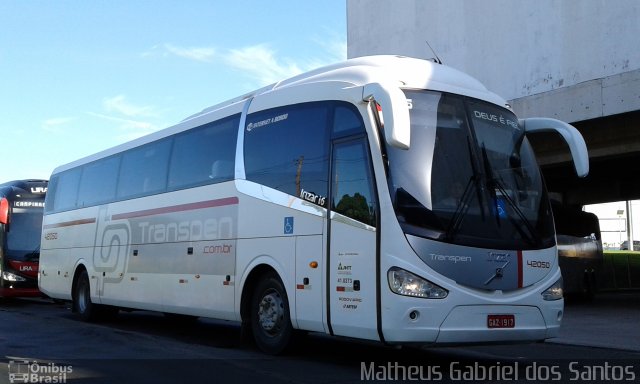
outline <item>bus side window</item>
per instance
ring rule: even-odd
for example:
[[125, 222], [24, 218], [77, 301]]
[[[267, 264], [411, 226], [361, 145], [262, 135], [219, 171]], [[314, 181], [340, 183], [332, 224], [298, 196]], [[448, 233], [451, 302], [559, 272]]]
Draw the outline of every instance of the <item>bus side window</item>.
[[169, 190], [232, 180], [235, 175], [235, 154], [239, 120], [239, 114], [231, 117], [195, 128], [180, 135], [176, 136], [170, 164], [168, 186]]
[[361, 118], [353, 106], [349, 105], [340, 105], [335, 108], [334, 116], [333, 137], [353, 134], [365, 133], [365, 130]]
[[81, 168], [75, 168], [56, 175], [52, 180], [52, 189], [48, 191], [47, 202], [51, 201], [53, 203], [51, 207], [47, 206], [47, 211], [62, 211], [76, 208], [81, 171]]
[[373, 173], [368, 153], [368, 146], [366, 138], [366, 133], [362, 119], [356, 108], [352, 105], [345, 103], [341, 103], [334, 109], [333, 132], [334, 145], [333, 150], [332, 200], [331, 207], [336, 212], [371, 226], [376, 226], [376, 216], [377, 204], [373, 187]]
[[376, 216], [377, 204], [373, 187], [372, 171], [369, 159], [365, 137], [340, 143], [334, 145], [333, 158], [333, 190], [332, 209], [336, 212], [371, 226], [376, 226]]
[[120, 156], [114, 156], [104, 159], [102, 159], [86, 165], [83, 168], [80, 186], [78, 193], [78, 205], [81, 207], [90, 206], [114, 200], [118, 169], [120, 161]]
[[130, 198], [162, 192], [166, 189], [167, 171], [169, 160], [169, 156], [172, 143], [170, 139], [166, 139], [154, 142], [124, 153], [122, 157], [118, 186], [117, 198]]
[[329, 103], [324, 102], [293, 105], [254, 113], [248, 116], [244, 142], [245, 166], [247, 179], [322, 206], [326, 204], [327, 197], [329, 131], [328, 123]]
[[212, 165], [211, 169], [211, 173], [209, 174], [209, 178], [215, 182], [220, 181], [229, 180], [233, 178], [234, 172], [234, 164], [232, 161], [224, 160], [216, 160]]

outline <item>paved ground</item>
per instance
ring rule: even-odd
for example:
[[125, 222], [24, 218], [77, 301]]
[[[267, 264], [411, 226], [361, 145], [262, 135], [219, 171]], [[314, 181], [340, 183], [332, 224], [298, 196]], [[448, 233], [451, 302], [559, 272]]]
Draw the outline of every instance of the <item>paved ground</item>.
[[[473, 382], [503, 382], [511, 379], [486, 379], [486, 372], [502, 373], [517, 365], [519, 382], [590, 382], [594, 383], [628, 381], [636, 382], [640, 375], [640, 291], [599, 294], [593, 302], [567, 302], [560, 337], [545, 343], [458, 346], [454, 347], [406, 348], [401, 349], [312, 334], [302, 340], [298, 348], [289, 355], [275, 357], [262, 354], [250, 345], [242, 345], [239, 326], [209, 319], [188, 323], [166, 317], [161, 314], [138, 311], [122, 313], [115, 321], [95, 324], [82, 322], [72, 315], [67, 304], [56, 304], [43, 300], [13, 300], [0, 307], [0, 384], [9, 382], [11, 373], [23, 372], [26, 361], [39, 361], [38, 367], [52, 365], [73, 368], [67, 383], [123, 383], [150, 384], [187, 382], [254, 383], [328, 383], [343, 384], [363, 381], [363, 364], [379, 381], [400, 382], [388, 375], [395, 373], [394, 367], [414, 367], [439, 374], [433, 381], [446, 383]], [[39, 377], [49, 379], [49, 373]], [[471, 376], [460, 376], [465, 371]]]
[[599, 293], [592, 302], [573, 300], [567, 301], [565, 305], [565, 313], [559, 337], [548, 341], [554, 343], [610, 348], [636, 351], [640, 351], [640, 291], [614, 292]]

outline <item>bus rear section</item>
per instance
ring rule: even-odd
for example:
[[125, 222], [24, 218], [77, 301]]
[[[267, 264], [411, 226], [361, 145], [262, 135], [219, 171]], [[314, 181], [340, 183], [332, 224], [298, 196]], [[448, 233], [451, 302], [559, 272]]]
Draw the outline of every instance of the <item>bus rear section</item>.
[[592, 213], [584, 211], [579, 207], [566, 206], [552, 200], [552, 205], [557, 236], [559, 264], [562, 271], [565, 295], [591, 300], [598, 291], [598, 283], [603, 271], [604, 256], [598, 217]]
[[0, 297], [37, 297], [42, 295], [38, 288], [38, 268], [40, 249], [40, 241], [44, 201], [48, 182], [44, 180], [19, 180], [0, 184], [0, 269], [1, 273], [0, 286]]

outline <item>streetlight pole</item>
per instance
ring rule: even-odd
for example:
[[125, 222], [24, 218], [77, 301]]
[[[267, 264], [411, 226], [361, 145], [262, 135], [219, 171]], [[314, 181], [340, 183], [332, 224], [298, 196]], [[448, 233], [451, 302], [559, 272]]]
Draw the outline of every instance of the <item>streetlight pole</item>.
[[633, 223], [631, 201], [626, 201], [627, 217], [627, 228], [626, 228], [628, 236], [629, 246], [629, 250], [631, 251], [635, 251], [634, 247], [633, 228]]
[[624, 223], [622, 220], [622, 218], [624, 214], [624, 210], [617, 210], [617, 214], [620, 220], [619, 225], [619, 249], [621, 249], [622, 241], [622, 233], [624, 225]]

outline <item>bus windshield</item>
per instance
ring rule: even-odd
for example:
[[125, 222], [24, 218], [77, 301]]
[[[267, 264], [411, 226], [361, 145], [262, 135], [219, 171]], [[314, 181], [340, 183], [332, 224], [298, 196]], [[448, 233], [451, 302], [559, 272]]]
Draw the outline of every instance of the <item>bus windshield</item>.
[[6, 233], [7, 245], [6, 252], [9, 259], [22, 261], [37, 261], [39, 254], [40, 238], [42, 222], [42, 208], [14, 208], [11, 219], [10, 230]]
[[388, 148], [389, 166], [389, 182], [396, 214], [405, 233], [449, 243], [477, 247], [507, 249], [543, 249], [555, 245], [552, 216], [542, 179], [531, 147], [513, 113], [496, 105], [465, 97], [429, 91], [407, 91], [405, 93], [411, 105], [411, 147], [407, 150]]

